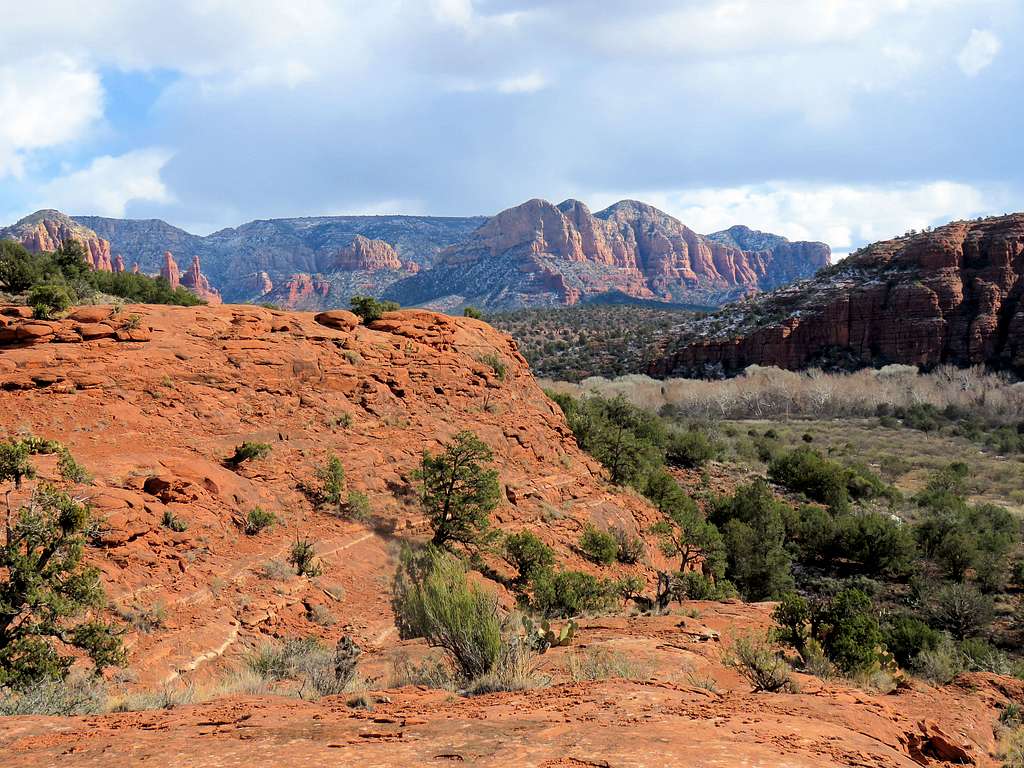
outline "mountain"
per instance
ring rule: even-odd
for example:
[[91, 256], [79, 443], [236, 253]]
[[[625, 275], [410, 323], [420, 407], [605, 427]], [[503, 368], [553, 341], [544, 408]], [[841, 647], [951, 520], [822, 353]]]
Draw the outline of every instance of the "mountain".
[[68, 239], [77, 239], [85, 248], [88, 261], [92, 268], [104, 271], [113, 271], [114, 265], [111, 255], [110, 243], [87, 226], [56, 210], [46, 209], [34, 213], [5, 228], [0, 228], [0, 240], [7, 239], [19, 242], [32, 252], [53, 251], [57, 249]]
[[932, 231], [909, 235], [868, 246], [808, 281], [748, 299], [697, 322], [650, 365], [650, 374], [661, 376], [721, 375], [736, 372], [754, 363], [794, 369], [810, 366], [845, 367], [903, 363], [928, 367], [948, 363], [964, 366], [983, 363], [1024, 373], [1024, 213], [980, 220], [955, 222]]
[[146, 273], [167, 272], [165, 252], [187, 265], [199, 256], [208, 286], [226, 301], [273, 303], [295, 309], [320, 309], [347, 306], [353, 293], [385, 296], [404, 304], [456, 309], [470, 303], [487, 309], [571, 305], [581, 301], [624, 300], [713, 305], [810, 275], [829, 261], [829, 248], [821, 243], [792, 243], [781, 237], [738, 228], [710, 236], [699, 235], [674, 218], [646, 204], [624, 200], [594, 215], [580, 201], [568, 200], [557, 206], [542, 200], [532, 200], [491, 217], [343, 216], [259, 220], [200, 237], [160, 220], [127, 220], [88, 216], [69, 217], [56, 211], [40, 211], [7, 230], [11, 236], [37, 249], [50, 246], [72, 232], [86, 243], [99, 269], [136, 264]]
[[126, 253], [126, 260], [137, 260], [145, 270], [159, 270], [165, 249], [184, 257], [201, 256], [204, 271], [227, 301], [264, 301], [305, 309], [347, 306], [352, 293], [380, 294], [394, 281], [411, 276], [432, 264], [438, 252], [465, 237], [485, 221], [485, 217], [394, 216], [337, 216], [260, 220], [204, 236], [193, 235], [159, 220], [139, 221], [80, 216], [75, 220], [93, 228], [109, 240], [115, 253]]
[[570, 199], [556, 206], [545, 200], [535, 199], [499, 213], [478, 228], [469, 238], [442, 251], [434, 268], [394, 284], [384, 295], [403, 303], [450, 309], [469, 304], [491, 309], [509, 309], [517, 307], [571, 305], [613, 292], [636, 298], [676, 303], [717, 304], [811, 274], [829, 263], [830, 249], [823, 243], [792, 243], [781, 237], [766, 234], [751, 251], [738, 244], [699, 235], [673, 217], [649, 205], [627, 199], [593, 215], [584, 203]]

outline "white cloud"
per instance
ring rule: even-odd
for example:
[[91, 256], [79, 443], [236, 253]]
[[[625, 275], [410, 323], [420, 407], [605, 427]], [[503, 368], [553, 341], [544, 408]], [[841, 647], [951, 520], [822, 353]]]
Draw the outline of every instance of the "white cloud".
[[958, 66], [969, 77], [975, 76], [992, 64], [1002, 47], [1001, 40], [990, 30], [973, 29], [966, 43], [957, 57]]
[[26, 153], [67, 143], [79, 138], [102, 114], [103, 93], [99, 77], [94, 71], [67, 57], [47, 56], [18, 61], [0, 67], [0, 155], [0, 179], [9, 174], [19, 177], [23, 174]]
[[535, 71], [519, 77], [515, 77], [502, 80], [497, 83], [497, 90], [502, 93], [510, 94], [521, 93], [531, 93], [539, 91], [543, 89], [547, 86], [547, 81], [543, 74]]
[[124, 217], [128, 203], [135, 201], [166, 203], [174, 202], [174, 198], [161, 179], [160, 173], [172, 155], [164, 149], [150, 148], [115, 156], [106, 155], [96, 158], [85, 168], [54, 179], [41, 187], [37, 192], [38, 202], [37, 207], [52, 207], [74, 214], [84, 213], [114, 217]]
[[[623, 195], [647, 201], [673, 215], [698, 232], [708, 233], [741, 224], [794, 239], [826, 242], [840, 255], [862, 244], [899, 235], [906, 231], [1004, 210], [1006, 195], [1000, 189], [988, 189], [951, 181], [935, 181], [929, 183], [882, 185], [810, 184], [779, 182], [731, 187], [642, 192]], [[607, 195], [595, 196], [596, 205], [605, 206], [621, 196]]]

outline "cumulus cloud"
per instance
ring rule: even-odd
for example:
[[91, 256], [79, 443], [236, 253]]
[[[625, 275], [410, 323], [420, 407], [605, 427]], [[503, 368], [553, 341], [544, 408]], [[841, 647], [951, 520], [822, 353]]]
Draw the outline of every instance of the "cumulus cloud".
[[[840, 257], [858, 244], [892, 237], [907, 231], [1002, 210], [1001, 205], [1006, 202], [1004, 191], [950, 181], [939, 180], [925, 183], [869, 185], [816, 184], [779, 182], [731, 187], [640, 192], [638, 196], [664, 209], [697, 231], [707, 233], [741, 223], [756, 229], [781, 234], [795, 240], [813, 240], [827, 242]], [[617, 196], [604, 194], [596, 199], [606, 205]], [[636, 197], [638, 192], [625, 195]]]
[[1002, 47], [1001, 40], [990, 30], [973, 29], [966, 43], [957, 56], [957, 62], [961, 70], [969, 77], [974, 77], [992, 64]]
[[62, 145], [81, 137], [102, 114], [103, 93], [98, 74], [66, 56], [45, 56], [0, 65], [0, 159], [0, 179], [6, 175], [23, 176], [26, 152]]
[[74, 214], [84, 213], [113, 217], [124, 217], [129, 204], [135, 202], [172, 203], [174, 198], [161, 178], [161, 172], [172, 155], [169, 151], [157, 147], [129, 152], [118, 156], [100, 156], [92, 160], [87, 167], [58, 177], [42, 186], [37, 192], [39, 207], [53, 207]]

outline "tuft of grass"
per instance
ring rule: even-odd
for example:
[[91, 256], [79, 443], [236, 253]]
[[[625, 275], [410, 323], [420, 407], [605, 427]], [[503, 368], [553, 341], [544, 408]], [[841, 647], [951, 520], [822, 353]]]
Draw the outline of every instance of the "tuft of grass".
[[507, 364], [502, 356], [495, 352], [490, 352], [478, 356], [476, 359], [480, 362], [490, 367], [498, 379], [504, 381], [508, 374], [508, 368]]
[[236, 447], [233, 455], [225, 461], [229, 466], [236, 467], [246, 461], [258, 460], [266, 457], [271, 452], [271, 447], [268, 443], [246, 441]]
[[244, 531], [246, 535], [254, 536], [271, 527], [276, 521], [276, 516], [271, 512], [266, 511], [259, 507], [255, 507], [247, 514], [244, 525]]
[[567, 672], [573, 681], [578, 682], [610, 679], [645, 680], [651, 676], [648, 668], [630, 659], [621, 653], [604, 648], [589, 648], [584, 652], [573, 652], [569, 654]]
[[176, 532], [185, 532], [188, 528], [188, 522], [182, 518], [176, 516], [172, 510], [168, 509], [164, 511], [161, 522], [164, 527]]

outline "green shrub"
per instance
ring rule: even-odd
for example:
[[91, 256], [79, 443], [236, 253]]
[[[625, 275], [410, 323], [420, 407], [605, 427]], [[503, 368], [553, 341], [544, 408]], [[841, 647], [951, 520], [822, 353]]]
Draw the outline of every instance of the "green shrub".
[[170, 509], [165, 509], [162, 517], [161, 524], [170, 530], [179, 533], [187, 531], [188, 527], [188, 521], [178, 516]]
[[935, 685], [944, 685], [949, 683], [958, 675], [966, 670], [966, 658], [958, 646], [947, 637], [944, 636], [934, 648], [927, 648], [919, 653], [913, 661], [913, 668], [916, 674]]
[[463, 311], [463, 315], [470, 318], [477, 319], [482, 319], [483, 315], [481, 311], [471, 306], [466, 306]]
[[716, 500], [712, 509], [713, 521], [721, 526], [727, 557], [726, 575], [736, 586], [747, 600], [776, 599], [791, 590], [793, 583], [790, 558], [785, 546], [784, 514], [788, 514], [788, 506], [776, 500], [764, 480], [757, 480], [737, 489], [734, 495]]
[[672, 433], [668, 440], [666, 448], [666, 460], [669, 465], [691, 468], [699, 468], [716, 457], [717, 450], [715, 445], [705, 432], [694, 429]]
[[955, 638], [960, 639], [977, 636], [985, 631], [993, 620], [994, 610], [992, 598], [983, 594], [973, 585], [953, 583], [943, 585], [927, 597], [927, 608], [931, 624], [947, 631]]
[[585, 528], [579, 542], [580, 549], [585, 556], [594, 563], [602, 565], [609, 565], [615, 561], [618, 550], [618, 543], [613, 535], [588, 524]]
[[494, 352], [491, 352], [478, 356], [477, 360], [491, 368], [495, 375], [500, 380], [505, 380], [508, 372], [508, 367], [504, 359], [498, 354]]
[[315, 474], [319, 484], [317, 494], [321, 502], [341, 506], [345, 489], [345, 472], [341, 461], [336, 455], [331, 454], [324, 465], [317, 468]]
[[846, 473], [840, 465], [825, 458], [813, 448], [801, 447], [775, 457], [769, 465], [768, 476], [774, 482], [792, 491], [803, 493], [809, 498], [828, 506], [835, 512], [844, 512], [849, 506], [849, 498]]
[[348, 492], [346, 502], [346, 508], [348, 516], [352, 519], [361, 522], [365, 522], [372, 517], [372, 510], [368, 496], [364, 493], [353, 490]]
[[352, 312], [361, 318], [364, 324], [368, 324], [382, 318], [384, 313], [394, 311], [399, 309], [399, 304], [391, 301], [381, 301], [371, 296], [353, 295], [350, 301]]
[[571, 618], [587, 613], [601, 612], [612, 606], [618, 598], [618, 589], [615, 583], [578, 571], [547, 571], [540, 572], [531, 579], [530, 586], [533, 598], [528, 602], [531, 608], [546, 617], [553, 618]]
[[233, 455], [226, 460], [228, 465], [233, 466], [237, 466], [246, 461], [262, 459], [270, 453], [271, 447], [269, 444], [257, 442], [246, 441], [236, 447]]
[[810, 604], [802, 597], [792, 594], [786, 595], [772, 613], [777, 625], [776, 634], [779, 640], [795, 648], [804, 657], [813, 640], [833, 665], [846, 674], [852, 674], [866, 669], [878, 662], [883, 640], [876, 613], [867, 594], [857, 589], [845, 589], [831, 598]]
[[772, 649], [767, 638], [750, 635], [736, 637], [732, 646], [726, 653], [723, 659], [727, 665], [732, 667], [751, 685], [754, 692], [777, 692], [793, 688], [790, 667], [782, 657]]
[[937, 648], [942, 639], [942, 634], [932, 628], [923, 621], [911, 616], [899, 616], [892, 619], [885, 627], [883, 631], [883, 638], [885, 646], [902, 668], [909, 668], [920, 653]]
[[643, 558], [645, 551], [645, 545], [643, 539], [637, 536], [633, 536], [628, 533], [622, 528], [616, 527], [611, 530], [610, 533], [616, 541], [616, 561], [626, 564], [636, 564]]
[[57, 315], [66, 311], [72, 306], [73, 300], [65, 286], [42, 284], [33, 286], [28, 295], [27, 302], [33, 309], [34, 317], [38, 319], [51, 319]]
[[875, 512], [841, 516], [837, 519], [838, 551], [841, 556], [860, 565], [868, 574], [898, 576], [908, 573], [915, 551], [913, 537], [905, 525], [899, 520], [887, 515]]
[[73, 674], [64, 679], [40, 679], [17, 690], [9, 688], [0, 688], [0, 716], [34, 715], [57, 716], [63, 717], [100, 714], [107, 709], [107, 693], [103, 678], [93, 675]]
[[246, 535], [253, 536], [257, 535], [272, 526], [276, 521], [276, 517], [272, 512], [266, 511], [259, 507], [254, 507], [246, 516], [244, 527], [244, 531]]
[[345, 692], [354, 679], [357, 668], [356, 661], [360, 653], [359, 649], [346, 635], [337, 645], [333, 651], [314, 638], [287, 638], [280, 644], [264, 644], [246, 659], [246, 665], [259, 679], [267, 681], [298, 680], [303, 681], [303, 690], [311, 689], [318, 696], [335, 695]]
[[60, 457], [58, 461], [58, 471], [62, 479], [66, 482], [72, 484], [88, 484], [92, 482], [92, 476], [82, 465], [77, 462], [69, 451], [65, 449], [60, 452]]
[[316, 558], [314, 544], [308, 539], [296, 539], [289, 553], [288, 561], [296, 570], [297, 575], [313, 578], [322, 574], [322, 565]]
[[688, 571], [677, 575], [673, 588], [674, 595], [676, 599], [717, 601], [729, 599], [736, 596], [735, 588], [729, 581], [724, 579], [716, 580], [704, 573], [697, 571]]
[[455, 558], [432, 546], [418, 550], [404, 549], [392, 588], [392, 605], [400, 635], [404, 639], [422, 636], [430, 645], [442, 648], [448, 653], [464, 680], [470, 681], [493, 672], [502, 649], [501, 625], [495, 597], [467, 581], [463, 565]]
[[551, 568], [554, 564], [554, 551], [535, 534], [529, 531], [521, 531], [507, 536], [505, 540], [505, 558], [517, 571], [516, 584], [524, 585], [542, 572]]

